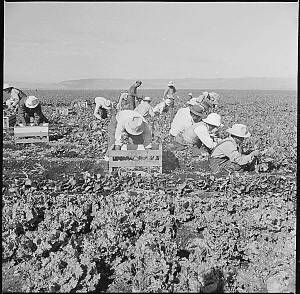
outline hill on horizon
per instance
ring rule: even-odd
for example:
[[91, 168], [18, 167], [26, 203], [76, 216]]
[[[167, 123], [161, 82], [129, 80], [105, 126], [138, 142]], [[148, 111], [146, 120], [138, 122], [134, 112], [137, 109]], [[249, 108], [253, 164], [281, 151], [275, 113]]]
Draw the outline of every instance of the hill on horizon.
[[[248, 78], [226, 78], [204, 79], [188, 78], [178, 79], [174, 79], [175, 84], [177, 89], [202, 89], [247, 90], [297, 90], [297, 78], [270, 78], [250, 77]], [[8, 83], [18, 88], [29, 89], [77, 90], [84, 89], [96, 90], [97, 89], [127, 89], [134, 83], [135, 79], [79, 79], [77, 80], [69, 80], [56, 83], [32, 83], [12, 81]], [[144, 79], [141, 87], [145, 89], [162, 89], [166, 87], [169, 80], [165, 79]]]

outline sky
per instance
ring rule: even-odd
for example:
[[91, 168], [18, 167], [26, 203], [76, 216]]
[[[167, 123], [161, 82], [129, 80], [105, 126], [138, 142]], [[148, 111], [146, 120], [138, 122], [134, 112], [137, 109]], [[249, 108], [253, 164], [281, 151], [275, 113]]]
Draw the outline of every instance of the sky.
[[222, 2], [84, 2], [4, 2], [4, 80], [24, 82], [58, 82], [66, 80], [97, 78], [151, 79], [206, 78], [274, 77], [296, 77], [298, 66], [298, 2], [292, 2]]

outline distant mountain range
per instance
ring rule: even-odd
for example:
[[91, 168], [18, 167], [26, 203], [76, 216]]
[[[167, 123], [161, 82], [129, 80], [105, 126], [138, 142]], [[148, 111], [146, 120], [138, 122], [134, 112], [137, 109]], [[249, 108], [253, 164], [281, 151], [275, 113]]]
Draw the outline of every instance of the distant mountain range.
[[[297, 78], [272, 78], [250, 77], [248, 78], [226, 78], [204, 79], [191, 78], [175, 79], [174, 80], [177, 89], [217, 89], [240, 90], [297, 90]], [[8, 81], [8, 83], [22, 89], [47, 89], [76, 90], [85, 89], [89, 90], [104, 89], [127, 89], [134, 83], [134, 79], [81, 79], [77, 80], [71, 80], [54, 83], [31, 83], [12, 81]], [[161, 89], [165, 88], [169, 80], [165, 79], [143, 79], [142, 89]]]

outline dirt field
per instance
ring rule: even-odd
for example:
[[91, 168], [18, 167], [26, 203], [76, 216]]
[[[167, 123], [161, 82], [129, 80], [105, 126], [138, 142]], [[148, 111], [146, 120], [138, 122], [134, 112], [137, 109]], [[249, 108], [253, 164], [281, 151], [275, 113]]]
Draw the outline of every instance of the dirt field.
[[[189, 149], [177, 152], [168, 149], [170, 119], [168, 115], [158, 120], [159, 128], [155, 130], [155, 141], [163, 143], [163, 174], [159, 174], [156, 169], [141, 172], [125, 171], [108, 174], [108, 163], [103, 160], [107, 145], [107, 120], [101, 122], [94, 119], [92, 107], [66, 116], [60, 116], [54, 112], [58, 105], [70, 105], [73, 99], [86, 99], [90, 102], [95, 95], [117, 98], [118, 91], [83, 91], [72, 92], [38, 91], [46, 115], [50, 121], [50, 142], [38, 144], [14, 144], [12, 131], [5, 132], [3, 138], [2, 239], [3, 280], [2, 291], [45, 292], [209, 292], [295, 292], [296, 184], [297, 159], [296, 154], [296, 96], [294, 92], [276, 91], [221, 91], [221, 100], [219, 112], [223, 119], [224, 127], [220, 132], [221, 138], [226, 136], [225, 130], [234, 123], [242, 123], [248, 126], [252, 135], [243, 147], [246, 152], [256, 147], [262, 150], [268, 150], [254, 171], [241, 174], [212, 176], [209, 170], [206, 157], [192, 157]], [[178, 93], [182, 97], [175, 108], [183, 106], [191, 89]], [[143, 94], [154, 97], [154, 106], [161, 92], [144, 90]]]

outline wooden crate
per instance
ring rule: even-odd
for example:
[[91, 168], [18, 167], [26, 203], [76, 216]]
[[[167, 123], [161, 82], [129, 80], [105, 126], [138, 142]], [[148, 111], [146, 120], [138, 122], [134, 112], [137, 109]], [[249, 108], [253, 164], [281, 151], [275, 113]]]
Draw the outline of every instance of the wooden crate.
[[30, 143], [45, 142], [49, 142], [49, 127], [47, 126], [31, 126], [21, 127], [17, 126], [19, 127], [14, 127], [14, 135], [15, 143]]
[[16, 116], [15, 114], [13, 115], [7, 116], [3, 116], [3, 129], [8, 129], [10, 127], [14, 126], [16, 122]]
[[[127, 145], [128, 150], [114, 150], [110, 149], [108, 152], [109, 162], [109, 171], [110, 173], [114, 170], [112, 169], [120, 167], [122, 168], [143, 167], [159, 167], [160, 174], [162, 171], [162, 144], [157, 145], [153, 145], [153, 149], [143, 150], [136, 150], [137, 146], [138, 145]], [[139, 157], [147, 158], [145, 159], [139, 159]], [[134, 148], [135, 150], [129, 150]]]
[[56, 111], [57, 114], [64, 115], [68, 115], [69, 113], [69, 109], [68, 108], [64, 108], [60, 107], [62, 108], [57, 108]]

